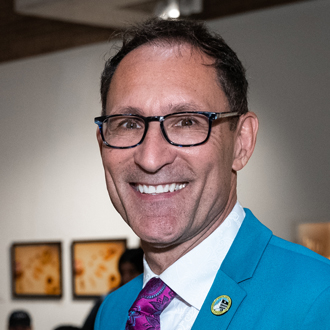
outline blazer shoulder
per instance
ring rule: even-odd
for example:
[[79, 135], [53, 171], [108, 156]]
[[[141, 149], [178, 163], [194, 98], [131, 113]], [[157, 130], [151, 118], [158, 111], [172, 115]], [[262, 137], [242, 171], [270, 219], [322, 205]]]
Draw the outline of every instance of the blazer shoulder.
[[292, 277], [297, 283], [309, 283], [309, 286], [312, 286], [321, 290], [330, 286], [330, 261], [326, 258], [318, 254], [303, 246], [287, 241], [276, 236], [273, 236], [270, 241], [267, 249], [265, 252], [266, 259], [271, 260], [273, 267], [277, 267]]
[[273, 235], [270, 241], [270, 245], [278, 248], [289, 253], [295, 254], [301, 256], [302, 258], [306, 257], [308, 259], [314, 260], [317, 262], [324, 263], [329, 266], [330, 266], [330, 260], [311, 250], [301, 245], [287, 241], [281, 238], [274, 235]]
[[[276, 236], [266, 227], [261, 223], [255, 217], [249, 209], [245, 209], [246, 215], [246, 219], [243, 220], [242, 229], [242, 236], [252, 236], [252, 241], [251, 245], [255, 251], [257, 247], [256, 242], [260, 242], [260, 237], [265, 237], [264, 240], [263, 245], [265, 248], [264, 252], [274, 249], [276, 249], [276, 253], [279, 257], [279, 259], [275, 258], [275, 260], [279, 261], [285, 257], [292, 258], [296, 258], [302, 262], [307, 263], [312, 263], [316, 266], [322, 267], [322, 264], [326, 270], [330, 265], [330, 260], [320, 255], [301, 245], [287, 241], [281, 238]], [[246, 241], [244, 245], [245, 247], [247, 242]], [[269, 238], [267, 242], [267, 237]]]

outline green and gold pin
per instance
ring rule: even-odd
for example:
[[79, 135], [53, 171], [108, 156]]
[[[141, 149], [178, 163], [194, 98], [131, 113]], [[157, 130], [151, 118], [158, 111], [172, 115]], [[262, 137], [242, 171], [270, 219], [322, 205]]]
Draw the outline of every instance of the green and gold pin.
[[221, 295], [214, 300], [211, 306], [211, 311], [213, 314], [218, 316], [221, 315], [225, 314], [230, 308], [232, 303], [232, 301], [230, 297], [226, 295]]

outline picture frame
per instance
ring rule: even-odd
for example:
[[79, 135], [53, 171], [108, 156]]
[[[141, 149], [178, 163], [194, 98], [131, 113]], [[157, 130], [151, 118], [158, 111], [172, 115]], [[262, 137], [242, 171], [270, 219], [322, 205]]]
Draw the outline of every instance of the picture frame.
[[298, 243], [329, 259], [330, 259], [330, 222], [319, 222], [317, 223], [302, 223], [298, 225], [297, 230], [297, 237]]
[[118, 268], [118, 263], [121, 256], [126, 249], [126, 239], [111, 239], [107, 240], [85, 240], [73, 241], [71, 246], [72, 274], [72, 293], [74, 299], [94, 299], [118, 287], [120, 283], [120, 274]]
[[11, 244], [11, 266], [12, 294], [13, 298], [37, 298], [58, 299], [62, 297], [63, 290], [62, 285], [62, 249], [61, 242], [57, 241], [55, 242], [19, 242]]

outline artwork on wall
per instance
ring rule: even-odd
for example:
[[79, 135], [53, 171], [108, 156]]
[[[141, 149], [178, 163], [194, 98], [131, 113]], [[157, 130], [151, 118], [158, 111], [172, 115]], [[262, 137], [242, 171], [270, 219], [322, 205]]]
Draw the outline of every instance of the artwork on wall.
[[118, 269], [118, 264], [120, 256], [122, 255], [126, 248], [126, 239], [121, 239], [117, 240], [105, 240], [83, 241], [74, 241], [71, 248], [72, 252], [72, 276], [73, 298], [95, 298], [104, 294], [117, 287], [120, 283], [120, 275]]
[[39, 242], [37, 243], [14, 243], [11, 247], [12, 290], [12, 295], [16, 298], [60, 298], [62, 295], [62, 280], [61, 257], [61, 242]]
[[298, 229], [298, 243], [305, 246], [310, 249], [317, 253], [318, 253], [327, 258], [330, 259], [330, 222], [325, 222], [323, 223], [307, 223], [299, 224]]

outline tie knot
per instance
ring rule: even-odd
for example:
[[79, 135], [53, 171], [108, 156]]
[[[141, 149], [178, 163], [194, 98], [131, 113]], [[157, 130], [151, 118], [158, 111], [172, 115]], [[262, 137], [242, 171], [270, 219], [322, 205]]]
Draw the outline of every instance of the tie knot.
[[141, 291], [137, 299], [152, 299], [157, 297], [158, 296], [162, 295], [162, 294], [167, 287], [167, 285], [159, 278], [154, 277], [150, 279], [145, 286]]
[[141, 291], [129, 311], [128, 320], [126, 325], [126, 329], [144, 329], [148, 324], [153, 329], [159, 329], [160, 323], [160, 315], [162, 312], [169, 304], [176, 295], [174, 291], [173, 291], [159, 278], [153, 277], [155, 278], [150, 279], [143, 289]]

